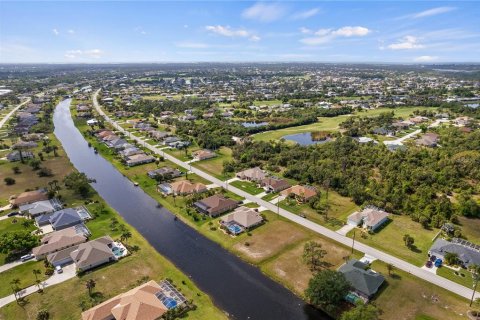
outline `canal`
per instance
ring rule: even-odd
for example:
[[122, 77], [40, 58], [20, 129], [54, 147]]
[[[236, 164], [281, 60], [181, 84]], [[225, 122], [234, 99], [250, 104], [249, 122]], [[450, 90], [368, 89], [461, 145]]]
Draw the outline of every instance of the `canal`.
[[136, 187], [109, 162], [99, 155], [94, 153], [84, 138], [74, 125], [69, 108], [72, 100], [68, 99], [59, 103], [54, 114], [55, 134], [62, 144], [70, 160], [77, 169], [96, 181], [92, 185], [102, 198], [122, 216], [131, 225], [142, 234], [157, 251], [171, 261], [197, 284], [199, 288], [211, 297], [216, 305], [230, 315], [231, 319], [254, 319], [269, 320], [290, 319], [294, 320], [307, 319], [329, 319], [326, 315], [310, 307], [290, 291], [261, 273], [259, 269], [248, 264], [182, 222], [174, 219], [174, 215], [164, 208], [158, 208], [158, 203], [140, 188]]

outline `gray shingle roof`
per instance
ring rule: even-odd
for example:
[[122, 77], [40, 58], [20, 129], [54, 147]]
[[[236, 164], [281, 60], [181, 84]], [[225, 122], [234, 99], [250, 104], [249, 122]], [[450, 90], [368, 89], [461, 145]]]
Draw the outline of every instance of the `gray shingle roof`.
[[353, 259], [340, 267], [338, 271], [344, 274], [347, 281], [351, 284], [352, 288], [359, 292], [364, 294], [369, 297], [373, 296], [378, 290], [384, 281], [385, 280], [382, 275], [371, 270], [366, 270], [367, 265], [357, 260]]

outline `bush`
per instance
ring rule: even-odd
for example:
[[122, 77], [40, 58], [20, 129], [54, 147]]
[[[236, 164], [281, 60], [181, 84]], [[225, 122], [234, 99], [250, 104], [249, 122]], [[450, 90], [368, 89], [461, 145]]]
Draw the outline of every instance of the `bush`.
[[10, 177], [6, 177], [5, 179], [4, 177], [4, 181], [6, 185], [14, 185], [16, 181], [14, 181], [16, 180]]

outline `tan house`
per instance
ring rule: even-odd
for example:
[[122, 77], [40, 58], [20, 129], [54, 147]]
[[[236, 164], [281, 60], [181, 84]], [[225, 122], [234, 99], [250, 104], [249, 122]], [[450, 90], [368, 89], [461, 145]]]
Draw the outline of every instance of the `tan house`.
[[41, 245], [36, 247], [31, 250], [33, 254], [37, 260], [44, 259], [48, 255], [78, 245], [87, 241], [87, 238], [82, 234], [77, 232], [75, 227], [72, 227], [65, 229], [48, 234], [44, 236], [41, 240]]
[[244, 229], [248, 229], [253, 227], [263, 222], [263, 219], [259, 212], [252, 208], [245, 207], [241, 206], [237, 208], [232, 212], [228, 214], [222, 218], [221, 217], [220, 224], [227, 226], [233, 223], [238, 225], [244, 228]]
[[32, 191], [24, 192], [16, 196], [10, 198], [10, 203], [15, 207], [40, 201], [44, 200], [48, 200], [48, 193], [43, 189], [39, 190], [36, 190]]
[[204, 150], [199, 150], [192, 153], [193, 157], [193, 159], [199, 161], [208, 159], [213, 158], [217, 156], [215, 152], [211, 151], [212, 150], [202, 149]]
[[290, 185], [288, 181], [287, 180], [273, 177], [267, 177], [260, 182], [260, 186], [264, 188], [266, 191], [273, 192], [279, 192], [286, 189], [290, 187]]
[[238, 202], [234, 200], [224, 197], [223, 195], [215, 194], [215, 195], [201, 200], [194, 203], [194, 205], [200, 213], [206, 214], [212, 217], [216, 217], [224, 213], [237, 207], [238, 206]]
[[263, 170], [258, 167], [254, 167], [254, 168], [247, 169], [243, 171], [237, 173], [237, 178], [244, 180], [250, 181], [259, 182], [266, 178], [266, 176], [267, 176]]
[[76, 250], [70, 253], [70, 255], [78, 270], [85, 271], [96, 267], [109, 262], [116, 261], [117, 259], [112, 250], [111, 246], [113, 242], [112, 238], [108, 236], [106, 236], [84, 243], [80, 244]]
[[[176, 305], [186, 299], [176, 290], [169, 284], [162, 286], [152, 280], [146, 283], [108, 300], [82, 313], [82, 320], [152, 320], [159, 319], [172, 307], [168, 305], [174, 299]], [[177, 299], [170, 298], [168, 291], [173, 291]], [[176, 301], [178, 298], [181, 301]]]
[[350, 215], [347, 220], [347, 224], [355, 226], [361, 226], [365, 229], [369, 231], [374, 231], [386, 222], [388, 221], [389, 213], [383, 210], [373, 206], [367, 206], [361, 211], [355, 212]]
[[317, 195], [317, 192], [314, 187], [308, 186], [306, 186], [296, 185], [284, 190], [280, 193], [283, 196], [287, 196], [294, 195], [297, 200], [298, 201], [302, 202], [306, 202]]
[[170, 184], [171, 192], [176, 195], [184, 195], [197, 193], [201, 193], [207, 191], [207, 187], [204, 184], [200, 183], [193, 183], [188, 180], [180, 180], [182, 181], [177, 181]]

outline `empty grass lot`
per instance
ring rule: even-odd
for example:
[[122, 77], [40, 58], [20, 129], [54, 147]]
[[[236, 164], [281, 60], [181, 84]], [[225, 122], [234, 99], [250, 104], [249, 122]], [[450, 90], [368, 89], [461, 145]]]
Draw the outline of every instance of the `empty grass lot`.
[[237, 180], [232, 182], [229, 184], [240, 189], [250, 194], [255, 195], [263, 192], [265, 191], [261, 188], [258, 188], [256, 184], [256, 183], [251, 182], [247, 181]]
[[216, 151], [217, 157], [201, 161], [193, 162], [191, 165], [202, 170], [208, 173], [221, 180], [225, 180], [233, 176], [233, 172], [226, 175], [222, 173], [223, 169], [223, 165], [224, 161], [230, 161], [232, 158], [232, 150], [227, 147], [222, 147]]
[[[368, 234], [366, 238], [362, 238], [357, 230], [356, 240], [405, 260], [417, 266], [421, 266], [426, 262], [428, 250], [432, 243], [432, 241], [438, 230], [429, 229], [425, 229], [417, 222], [412, 221], [409, 216], [397, 215], [390, 215], [390, 221], [373, 234]], [[415, 241], [413, 249], [407, 248], [403, 241], [403, 236], [407, 233], [413, 237]], [[352, 237], [353, 230], [346, 235]]]

